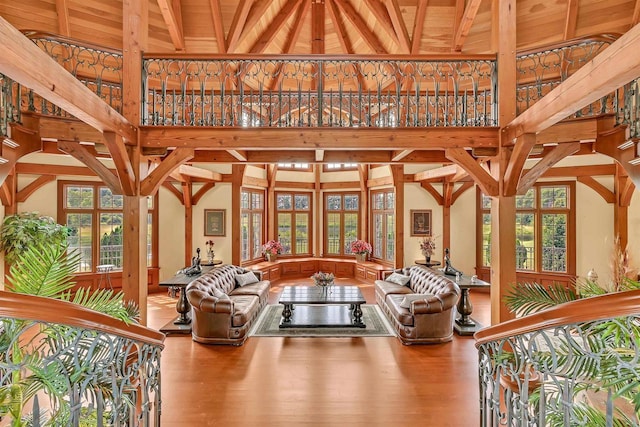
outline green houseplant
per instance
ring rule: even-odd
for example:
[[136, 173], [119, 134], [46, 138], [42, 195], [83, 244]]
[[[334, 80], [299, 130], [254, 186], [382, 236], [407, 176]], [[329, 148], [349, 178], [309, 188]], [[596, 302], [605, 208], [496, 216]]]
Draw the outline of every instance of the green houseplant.
[[[41, 420], [41, 425], [64, 425], [69, 418], [71, 404], [65, 397], [65, 383], [70, 377], [73, 381], [92, 380], [92, 394], [109, 397], [113, 383], [107, 378], [97, 379], [88, 377], [92, 366], [103, 358], [105, 353], [89, 341], [83, 344], [82, 332], [57, 324], [39, 324], [38, 339], [25, 338], [25, 330], [32, 327], [33, 323], [18, 319], [0, 319], [0, 326], [4, 330], [0, 337], [0, 360], [14, 366], [22, 366], [0, 385], [0, 417], [9, 417], [12, 427], [30, 426], [35, 424], [30, 414], [25, 414], [25, 404], [42, 392], [50, 400], [51, 414]], [[79, 262], [78, 253], [68, 254], [65, 240], [61, 238], [30, 243], [22, 247], [11, 265], [6, 287], [7, 291], [68, 301], [99, 312], [110, 315], [127, 323], [135, 322], [138, 317], [137, 307], [133, 304], [124, 302], [123, 294], [104, 289], [93, 291], [82, 288], [74, 292], [70, 291], [74, 285], [73, 276]], [[69, 360], [59, 359], [54, 363], [47, 363], [55, 352], [74, 345], [76, 351], [86, 353], [86, 358]], [[60, 237], [60, 228], [51, 226], [47, 221], [48, 231], [57, 230]], [[19, 232], [14, 230], [4, 236], [14, 235]], [[78, 349], [78, 343], [87, 347]], [[96, 425], [87, 420], [87, 425]], [[30, 215], [28, 221], [34, 220]]]
[[51, 217], [39, 215], [37, 212], [29, 212], [10, 215], [5, 217], [0, 228], [0, 249], [5, 253], [5, 261], [10, 265], [17, 261], [18, 256], [27, 250], [27, 248], [43, 244], [58, 245], [65, 244], [68, 236], [68, 230], [66, 227], [56, 223]]
[[[576, 379], [575, 396], [611, 392], [613, 397], [632, 406], [631, 413], [616, 412], [613, 419], [614, 425], [636, 425], [640, 419], [640, 371], [635, 361], [635, 351], [640, 345], [640, 324], [615, 318], [595, 323], [572, 325], [570, 336], [558, 335], [555, 351], [542, 350], [536, 351], [532, 359], [538, 367], [555, 366], [555, 371]], [[636, 277], [635, 271], [630, 268], [628, 255], [616, 241], [612, 259], [612, 281], [603, 286], [594, 281], [586, 280], [576, 284], [576, 290], [558, 284], [546, 286], [536, 283], [521, 283], [515, 285], [505, 299], [505, 303], [510, 310], [520, 316], [536, 313], [566, 302], [602, 295], [611, 292], [622, 292], [640, 289], [640, 282], [629, 277]], [[603, 411], [586, 398], [571, 407], [576, 419], [589, 419], [588, 426], [608, 425]], [[562, 426], [566, 415], [555, 409], [561, 407], [562, 393], [547, 390], [545, 399], [557, 399], [553, 405], [547, 405], [546, 411], [548, 426]], [[541, 397], [539, 390], [531, 394], [531, 399], [537, 402]], [[584, 342], [584, 347], [569, 344], [578, 338]], [[501, 357], [515, 359], [516, 355], [507, 351]]]

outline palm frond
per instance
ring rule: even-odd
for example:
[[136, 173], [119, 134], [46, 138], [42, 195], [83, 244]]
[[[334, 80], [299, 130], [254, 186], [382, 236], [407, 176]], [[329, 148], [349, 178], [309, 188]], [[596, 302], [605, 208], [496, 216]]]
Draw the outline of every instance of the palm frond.
[[101, 313], [109, 315], [122, 321], [128, 324], [135, 322], [137, 317], [137, 313], [134, 314], [131, 309], [124, 301], [124, 295], [121, 291], [116, 293], [112, 290], [108, 289], [100, 289], [93, 291], [87, 288], [80, 288], [71, 298], [69, 293], [62, 298], [64, 299]]
[[532, 283], [519, 283], [512, 287], [508, 295], [505, 296], [504, 301], [509, 310], [520, 316], [526, 315], [550, 308], [559, 304], [575, 300], [579, 298], [577, 294], [571, 289], [557, 283], [552, 285], [546, 286], [534, 282]]
[[53, 298], [57, 298], [63, 293], [74, 286], [73, 275], [79, 262], [79, 254], [67, 255], [65, 246], [59, 245], [38, 245], [27, 248], [18, 258], [17, 262], [11, 265], [7, 289], [13, 292]]
[[576, 286], [579, 296], [583, 298], [601, 295], [608, 293], [608, 291], [599, 285], [597, 282], [589, 280], [585, 280], [577, 283], [577, 286]]

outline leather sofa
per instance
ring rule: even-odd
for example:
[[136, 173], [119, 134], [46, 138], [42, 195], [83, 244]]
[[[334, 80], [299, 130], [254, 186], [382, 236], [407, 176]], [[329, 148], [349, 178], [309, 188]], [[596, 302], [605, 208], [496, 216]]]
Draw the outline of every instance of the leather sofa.
[[[418, 265], [396, 270], [385, 275], [385, 280], [376, 280], [375, 285], [375, 291], [376, 301], [389, 319], [403, 344], [418, 344], [441, 343], [451, 341], [453, 336], [453, 324], [456, 311], [456, 305], [461, 293], [459, 286], [452, 280], [440, 273], [426, 267]], [[390, 275], [394, 273], [402, 275], [401, 281]], [[407, 285], [400, 284], [405, 280], [408, 275], [408, 281]]]
[[[199, 276], [186, 286], [186, 295], [192, 307], [192, 337], [194, 341], [207, 344], [221, 344], [242, 345], [246, 339], [250, 329], [267, 303], [270, 285], [270, 281], [262, 279], [262, 273], [231, 265], [223, 265]], [[237, 281], [242, 274], [256, 282], [240, 286]]]

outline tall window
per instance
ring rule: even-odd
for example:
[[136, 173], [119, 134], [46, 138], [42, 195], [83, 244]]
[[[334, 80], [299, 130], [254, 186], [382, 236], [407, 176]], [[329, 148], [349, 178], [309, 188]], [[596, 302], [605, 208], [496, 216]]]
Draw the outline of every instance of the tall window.
[[264, 191], [260, 190], [244, 189], [241, 192], [241, 216], [240, 220], [241, 242], [241, 261], [248, 261], [262, 259], [262, 251], [261, 247], [264, 241], [264, 228], [265, 215], [264, 213], [265, 201]]
[[[123, 196], [113, 194], [110, 189], [101, 183], [77, 182], [60, 181], [58, 195], [62, 205], [58, 220], [69, 228], [70, 234], [68, 241], [70, 250], [80, 253], [80, 262], [77, 272], [96, 272], [96, 265], [111, 264], [118, 268], [122, 268], [123, 250]], [[149, 210], [147, 220], [147, 266], [153, 265], [154, 254], [153, 245], [154, 226], [157, 216], [157, 211], [153, 199], [149, 198]]]
[[[575, 236], [571, 224], [575, 222], [571, 212], [572, 195], [574, 187], [574, 183], [538, 183], [524, 194], [516, 196], [516, 268], [521, 271], [564, 273], [572, 273], [573, 261], [569, 252], [570, 242], [575, 242]], [[491, 227], [490, 198], [482, 195], [481, 199], [482, 225], [482, 262], [484, 266], [490, 266]]]
[[346, 255], [351, 254], [350, 243], [358, 238], [359, 230], [359, 193], [326, 193], [324, 199], [325, 203], [324, 240], [324, 254], [331, 255]]
[[394, 261], [395, 239], [395, 194], [393, 190], [386, 189], [371, 192], [371, 197], [372, 201], [371, 206], [373, 249], [373, 258], [389, 261]]
[[311, 253], [311, 211], [311, 193], [276, 192], [276, 225], [278, 237], [280, 242], [284, 247], [283, 254], [294, 255], [307, 255]]

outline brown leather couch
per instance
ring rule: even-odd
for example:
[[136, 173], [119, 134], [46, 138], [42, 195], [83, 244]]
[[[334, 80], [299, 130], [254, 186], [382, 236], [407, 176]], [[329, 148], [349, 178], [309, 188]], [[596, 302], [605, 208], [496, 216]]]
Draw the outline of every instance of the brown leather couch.
[[[403, 344], [417, 344], [440, 343], [451, 341], [453, 336], [453, 324], [456, 311], [455, 307], [458, 301], [461, 291], [457, 284], [452, 280], [438, 272], [425, 267], [416, 265], [406, 268], [396, 270], [385, 275], [385, 280], [376, 280], [375, 285], [375, 291], [376, 301], [388, 317]], [[393, 273], [398, 273], [409, 277], [409, 282], [405, 285], [387, 281]], [[407, 295], [413, 295], [406, 299]], [[415, 296], [421, 294], [426, 296]]]
[[[262, 279], [262, 273], [231, 265], [222, 265], [199, 277], [186, 286], [186, 295], [192, 307], [192, 337], [194, 341], [207, 344], [221, 344], [242, 345], [246, 339], [251, 327], [267, 303], [270, 285], [270, 281]], [[240, 286], [236, 283], [236, 276], [248, 273], [254, 274], [258, 282]]]

